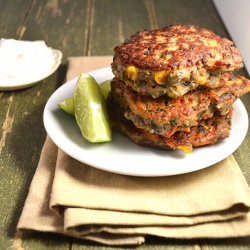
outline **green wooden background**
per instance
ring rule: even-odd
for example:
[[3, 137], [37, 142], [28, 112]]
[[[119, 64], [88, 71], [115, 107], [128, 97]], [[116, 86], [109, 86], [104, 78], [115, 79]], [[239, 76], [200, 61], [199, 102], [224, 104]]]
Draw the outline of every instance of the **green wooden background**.
[[[0, 214], [0, 249], [70, 249], [74, 250], [91, 249], [132, 249], [120, 247], [107, 247], [85, 241], [72, 239], [58, 235], [30, 232], [17, 235], [15, 229], [25, 201], [31, 181], [37, 165], [46, 134], [42, 121], [43, 109], [49, 97], [64, 81], [67, 68], [67, 57], [72, 56], [87, 56], [112, 55], [115, 46], [134, 33], [139, 30], [156, 28], [175, 23], [188, 24], [195, 24], [212, 30], [221, 36], [228, 37], [228, 34], [211, 0], [14, 0], [10, 1], [0, 0], [0, 37], [27, 40], [45, 40], [48, 46], [61, 50], [63, 54], [62, 66], [55, 73], [35, 86], [24, 90], [0, 92]], [[187, 241], [149, 237], [146, 244], [135, 248], [143, 249], [250, 249], [250, 238], [217, 240], [197, 240]], [[250, 159], [249, 155], [250, 135], [248, 130], [248, 135], [242, 145], [234, 154], [249, 184], [250, 184]], [[250, 115], [250, 95], [246, 94], [242, 99]], [[247, 75], [243, 68], [241, 74]]]

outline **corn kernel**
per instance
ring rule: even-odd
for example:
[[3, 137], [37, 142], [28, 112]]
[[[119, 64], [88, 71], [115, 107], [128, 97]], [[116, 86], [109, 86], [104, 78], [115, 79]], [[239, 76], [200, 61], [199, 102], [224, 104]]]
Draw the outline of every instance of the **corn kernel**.
[[200, 85], [204, 85], [206, 82], [206, 78], [204, 77], [200, 77], [199, 79], [199, 83]]
[[205, 124], [201, 125], [207, 130], [209, 129], [209, 126]]
[[169, 92], [168, 95], [170, 98], [175, 98], [179, 96], [174, 92]]
[[184, 153], [188, 154], [192, 152], [192, 146], [190, 145], [191, 146], [187, 145], [181, 145], [176, 148], [179, 149], [183, 151]]
[[207, 59], [207, 64], [210, 65], [214, 65], [215, 64], [214, 59], [210, 58]]
[[134, 66], [129, 66], [127, 69], [127, 74], [129, 79], [134, 80], [136, 80], [138, 76], [138, 69]]
[[218, 45], [216, 41], [214, 40], [209, 40], [208, 43], [209, 46], [212, 47], [216, 47]]
[[160, 72], [156, 72], [154, 78], [156, 82], [160, 85], [165, 85], [167, 82], [169, 74], [169, 72], [165, 71], [158, 71]]

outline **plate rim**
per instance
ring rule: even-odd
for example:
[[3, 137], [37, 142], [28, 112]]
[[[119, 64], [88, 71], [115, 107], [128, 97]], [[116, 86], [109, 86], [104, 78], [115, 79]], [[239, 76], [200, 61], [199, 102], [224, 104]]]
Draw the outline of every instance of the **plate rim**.
[[[158, 172], [154, 173], [142, 172], [138, 171], [130, 172], [125, 171], [119, 168], [116, 169], [99, 166], [76, 156], [60, 145], [58, 143], [50, 134], [50, 133], [46, 119], [47, 119], [46, 114], [49, 110], [49, 106], [51, 101], [58, 92], [63, 90], [63, 88], [68, 88], [75, 85], [78, 77], [76, 77], [71, 80], [57, 89], [51, 96], [45, 105], [43, 117], [44, 125], [45, 129], [49, 136], [56, 145], [67, 154], [73, 158], [92, 167], [106, 171], [111, 172], [118, 174], [134, 176], [143, 177], [155, 177], [170, 176], [184, 174], [200, 170], [211, 166], [224, 159], [234, 152], [242, 143], [244, 140], [248, 130], [248, 115], [245, 106], [239, 98], [235, 103], [237, 107], [243, 114], [243, 119], [246, 123], [244, 127], [243, 133], [239, 142], [238, 140], [237, 146], [232, 149], [230, 147], [230, 151], [218, 160], [215, 160], [213, 163], [210, 159], [211, 165], [210, 163], [205, 166], [193, 168], [192, 170], [170, 173], [166, 173], [166, 171], [160, 173]], [[104, 67], [106, 68], [101, 68], [87, 73], [96, 78], [96, 74], [105, 72], [106, 71], [111, 71], [110, 67]], [[148, 151], [148, 152], [157, 150], [158, 149], [153, 149], [137, 145], [139, 147], [143, 148], [143, 151]], [[217, 142], [217, 144], [206, 146], [207, 147], [218, 147]], [[227, 138], [226, 140], [222, 141], [222, 144], [227, 142]], [[200, 150], [200, 148], [196, 148], [193, 150]], [[136, 143], [130, 141], [133, 145]], [[108, 79], [106, 77], [103, 81]], [[101, 82], [97, 80], [98, 84]], [[121, 136], [123, 135], [118, 135]]]
[[0, 83], [0, 90], [6, 91], [17, 90], [27, 88], [37, 84], [44, 79], [51, 75], [57, 70], [61, 63], [62, 57], [62, 51], [55, 49], [50, 48], [52, 52], [52, 56], [54, 57], [55, 61], [55, 62], [50, 71], [45, 75], [40, 77], [34, 81], [30, 81], [18, 84], [8, 84]]

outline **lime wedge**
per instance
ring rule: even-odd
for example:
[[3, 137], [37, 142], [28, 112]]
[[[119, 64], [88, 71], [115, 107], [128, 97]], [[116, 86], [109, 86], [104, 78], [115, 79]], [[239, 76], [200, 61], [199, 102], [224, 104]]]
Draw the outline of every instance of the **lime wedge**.
[[111, 81], [109, 80], [107, 80], [105, 81], [101, 83], [100, 83], [99, 87], [100, 86], [102, 93], [103, 94], [105, 99], [107, 99], [111, 89], [110, 83]]
[[59, 103], [58, 105], [62, 110], [71, 115], [74, 116], [75, 112], [74, 111], [74, 98], [72, 97], [70, 97], [65, 100]]
[[[64, 111], [69, 114], [73, 116], [75, 115], [74, 108], [74, 97], [69, 97], [58, 104], [59, 107]], [[110, 83], [111, 81], [109, 80], [107, 80], [99, 84], [102, 93], [105, 99], [107, 99], [111, 89]]]
[[87, 141], [92, 142], [102, 142], [111, 141], [111, 128], [109, 123], [107, 109], [105, 100], [99, 86], [93, 77], [87, 74], [82, 73], [79, 77], [77, 82], [75, 91], [74, 96], [74, 101], [75, 117], [78, 125], [81, 131], [82, 135]]

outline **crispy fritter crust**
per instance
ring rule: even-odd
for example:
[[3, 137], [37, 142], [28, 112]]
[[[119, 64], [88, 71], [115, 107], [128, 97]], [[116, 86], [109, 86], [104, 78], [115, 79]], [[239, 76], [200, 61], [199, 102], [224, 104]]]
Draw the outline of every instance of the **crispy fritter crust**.
[[238, 50], [236, 49], [231, 41], [225, 38], [220, 37], [209, 30], [192, 25], [188, 26], [184, 25], [172, 25], [156, 30], [147, 30], [138, 32], [125, 42], [114, 49], [115, 54], [115, 58], [118, 57], [122, 66], [125, 67], [132, 65], [139, 68], [153, 71], [166, 70], [176, 70], [183, 69], [195, 66], [202, 67], [217, 71], [231, 71], [242, 67], [242, 60]]
[[180, 25], [173, 25], [156, 30], [146, 30], [137, 33], [120, 45], [114, 48], [114, 56], [112, 66], [113, 73], [118, 78], [124, 81], [137, 92], [145, 95], [150, 95], [154, 98], [164, 95], [171, 97], [177, 97], [186, 94], [188, 91], [193, 90], [201, 86], [208, 88], [214, 88], [219, 87], [221, 72], [225, 72], [237, 70], [243, 66], [242, 59], [238, 50], [231, 41], [225, 38], [221, 38], [209, 30], [192, 25], [188, 26]]
[[136, 127], [143, 129], [151, 133], [159, 134], [169, 138], [178, 131], [182, 131], [189, 132], [191, 127], [199, 125], [200, 121], [209, 119], [217, 115], [224, 116], [231, 112], [233, 102], [242, 95], [250, 91], [250, 80], [240, 76], [235, 76], [230, 73], [224, 73], [221, 82], [221, 87], [214, 89], [201, 89], [188, 93], [182, 97], [176, 98], [161, 97], [154, 99], [148, 96], [140, 95], [126, 86], [123, 82], [116, 78], [113, 79], [111, 85], [111, 97], [125, 110], [124, 115], [128, 120], [131, 120]]
[[116, 103], [109, 103], [110, 116], [112, 124], [119, 132], [128, 137], [134, 142], [139, 145], [167, 150], [171, 150], [180, 149], [186, 152], [191, 152], [193, 147], [199, 147], [211, 144], [215, 144], [217, 142], [225, 139], [229, 137], [230, 133], [231, 125], [231, 121], [232, 111], [225, 116], [215, 116], [207, 120], [201, 120], [198, 126], [193, 126], [188, 133], [186, 132], [177, 132], [169, 138], [167, 137], [146, 131], [146, 130], [135, 127], [133, 123], [122, 116], [123, 111], [124, 112], [123, 108]]
[[115, 77], [111, 83], [111, 92], [107, 101], [109, 114], [114, 127], [138, 144], [146, 146], [170, 150], [181, 149], [185, 152], [191, 152], [193, 147], [199, 147], [215, 143], [228, 137], [230, 133], [233, 103], [237, 98], [250, 91], [250, 80], [240, 76], [233, 75], [232, 71], [243, 68], [242, 59], [238, 50], [230, 40], [220, 37], [211, 31], [194, 25], [169, 25], [161, 29], [137, 32], [123, 43], [115, 47], [112, 68]]

